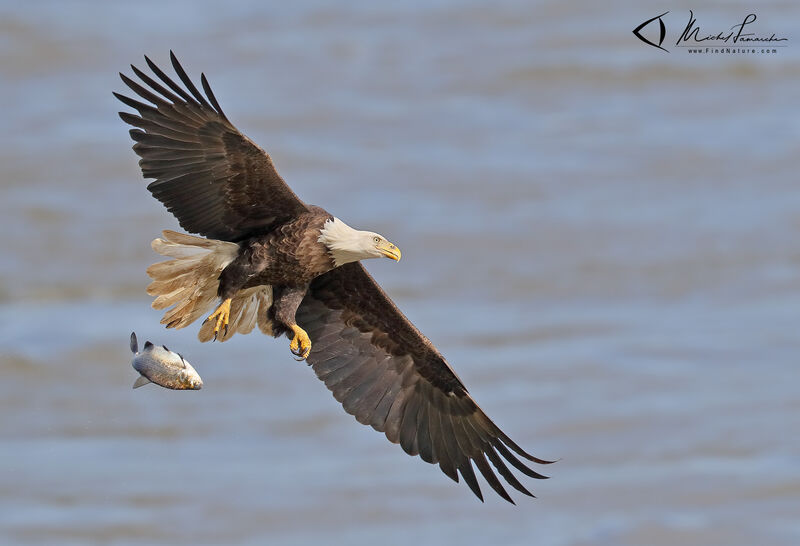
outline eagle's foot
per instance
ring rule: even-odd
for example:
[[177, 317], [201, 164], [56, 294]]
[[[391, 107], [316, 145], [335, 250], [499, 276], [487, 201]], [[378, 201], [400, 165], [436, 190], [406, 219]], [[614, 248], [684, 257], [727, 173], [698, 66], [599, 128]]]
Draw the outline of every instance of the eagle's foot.
[[295, 333], [290, 344], [290, 351], [297, 357], [296, 360], [301, 361], [306, 359], [310, 352], [311, 348], [311, 342], [309, 336], [302, 328], [295, 324], [290, 326], [291, 330]]
[[218, 335], [221, 330], [223, 331], [223, 338], [227, 331], [229, 321], [231, 302], [231, 297], [223, 301], [219, 306], [205, 321], [216, 320], [214, 331], [214, 340], [216, 340]]

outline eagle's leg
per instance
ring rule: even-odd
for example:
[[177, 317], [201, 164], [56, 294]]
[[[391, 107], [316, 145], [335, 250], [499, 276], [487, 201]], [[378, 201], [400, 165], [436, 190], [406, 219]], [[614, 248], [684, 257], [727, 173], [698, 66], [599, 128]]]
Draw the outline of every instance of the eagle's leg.
[[232, 298], [225, 298], [218, 307], [206, 320], [217, 320], [214, 329], [214, 339], [215, 341], [220, 331], [223, 330], [223, 337], [227, 330], [229, 319]]
[[311, 341], [306, 331], [299, 326], [295, 320], [295, 314], [306, 293], [308, 286], [306, 285], [301, 287], [273, 287], [273, 294], [274, 302], [271, 310], [275, 320], [281, 324], [286, 330], [292, 332], [290, 347], [290, 351], [296, 356], [298, 360], [303, 360], [310, 354], [311, 348]]
[[212, 339], [217, 340], [219, 334], [222, 333], [222, 339], [225, 339], [230, 318], [231, 304], [232, 300], [239, 290], [243, 288], [248, 281], [262, 271], [267, 266], [267, 261], [259, 252], [260, 246], [252, 241], [242, 244], [235, 259], [225, 266], [219, 276], [219, 282], [217, 294], [222, 301], [215, 311], [207, 318], [205, 322], [216, 320]]

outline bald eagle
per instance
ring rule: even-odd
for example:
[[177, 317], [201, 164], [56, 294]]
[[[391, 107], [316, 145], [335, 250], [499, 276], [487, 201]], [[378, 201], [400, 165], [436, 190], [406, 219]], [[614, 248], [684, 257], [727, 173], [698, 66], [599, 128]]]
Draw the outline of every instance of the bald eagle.
[[199, 329], [199, 340], [228, 340], [236, 333], [247, 334], [257, 326], [263, 333], [277, 337], [286, 334], [295, 358], [306, 361], [346, 410], [362, 424], [370, 425], [409, 454], [436, 465], [457, 483], [460, 475], [479, 499], [484, 500], [472, 464], [502, 498], [514, 503], [488, 462], [517, 491], [533, 496], [508, 468], [507, 463], [531, 478], [546, 478], [522, 462], [519, 457], [541, 464], [552, 463], [532, 456], [516, 444], [489, 419], [433, 344], [406, 318], [364, 268], [359, 260], [382, 257], [400, 261], [401, 251], [380, 234], [354, 229], [322, 208], [301, 202], [279, 175], [269, 155], [239, 131], [224, 114], [203, 73], [200, 92], [171, 51], [171, 63], [183, 86], [178, 84], [148, 58], [144, 59], [156, 78], [131, 65], [142, 84], [120, 73], [123, 82], [146, 103], [114, 92], [115, 97], [139, 113], [120, 112], [121, 119], [134, 127], [130, 132], [144, 178], [155, 179], [146, 188], [175, 216], [184, 230], [202, 237], [167, 230], [151, 244], [155, 251], [172, 259], [150, 266], [147, 271], [153, 282], [147, 287], [155, 309], [167, 309], [161, 322], [169, 328], [183, 328], [214, 309]]

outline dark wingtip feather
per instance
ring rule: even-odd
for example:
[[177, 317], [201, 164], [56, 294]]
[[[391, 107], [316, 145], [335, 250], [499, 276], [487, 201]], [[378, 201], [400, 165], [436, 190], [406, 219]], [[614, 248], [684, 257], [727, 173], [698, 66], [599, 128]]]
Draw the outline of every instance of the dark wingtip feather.
[[503, 461], [494, 449], [490, 446], [485, 446], [485, 453], [502, 477], [514, 488], [527, 496], [534, 497], [534, 495], [526, 488], [522, 484], [514, 475], [503, 462]]
[[181, 80], [197, 101], [204, 107], [209, 109], [213, 109], [212, 107], [203, 96], [196, 87], [185, 71], [175, 55], [171, 49], [170, 53], [170, 57], [173, 67]]
[[156, 110], [152, 106], [145, 104], [130, 98], [126, 96], [116, 92], [111, 93], [119, 100], [128, 106], [137, 110], [142, 111], [151, 110], [149, 111]]
[[531, 478], [540, 479], [548, 479], [548, 476], [545, 476], [533, 470], [524, 464], [515, 456], [508, 449], [502, 442], [496, 441], [493, 445], [502, 456], [516, 468]]
[[180, 98], [159, 84], [142, 71], [132, 64], [131, 63], [131, 68], [136, 75], [144, 82], [154, 90], [173, 103], [177, 103], [182, 102]]
[[126, 112], [118, 112], [119, 117], [126, 123], [137, 127], [142, 120], [139, 116]]
[[227, 121], [227, 117], [222, 110], [208, 82], [204, 73], [201, 73], [201, 84], [206, 94], [213, 105], [217, 112], [221, 117]]
[[548, 465], [557, 462], [557, 460], [545, 460], [534, 456], [522, 449], [519, 445], [514, 442], [504, 433], [498, 428], [497, 430], [498, 434], [497, 435], [506, 445], [512, 449], [519, 455], [529, 460], [539, 464]]
[[472, 491], [482, 502], [485, 502], [475, 474], [469, 459], [467, 459], [466, 463], [458, 469], [461, 475]]
[[[158, 78], [162, 80], [166, 85], [181, 97], [188, 103], [198, 106], [200, 105], [190, 94], [178, 85], [157, 66], [149, 57], [145, 56], [145, 60], [149, 67]], [[175, 55], [170, 51], [171, 57]]]
[[516, 443], [512, 440], [490, 419], [484, 413], [479, 411], [476, 415], [481, 428], [491, 436], [493, 436], [502, 441], [503, 443], [520, 456], [526, 459], [539, 464], [551, 464], [557, 461], [552, 461], [541, 459], [530, 454], [524, 450]]
[[486, 460], [485, 456], [480, 452], [472, 461], [495, 492], [505, 500], [512, 504], [516, 504], [514, 502], [507, 492], [498, 478], [492, 471]]
[[167, 104], [162, 97], [159, 97], [130, 78], [123, 74], [119, 74], [125, 84], [138, 95], [148, 101], [155, 105], [160, 106]]

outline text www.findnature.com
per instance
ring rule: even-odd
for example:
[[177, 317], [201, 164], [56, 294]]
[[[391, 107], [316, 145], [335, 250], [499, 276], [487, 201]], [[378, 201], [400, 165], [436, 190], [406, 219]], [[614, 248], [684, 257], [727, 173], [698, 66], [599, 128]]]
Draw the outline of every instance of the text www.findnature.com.
[[688, 53], [713, 54], [776, 54], [779, 50], [776, 48], [762, 48], [744, 47], [722, 48], [706, 47], [708, 48], [687, 48]]

